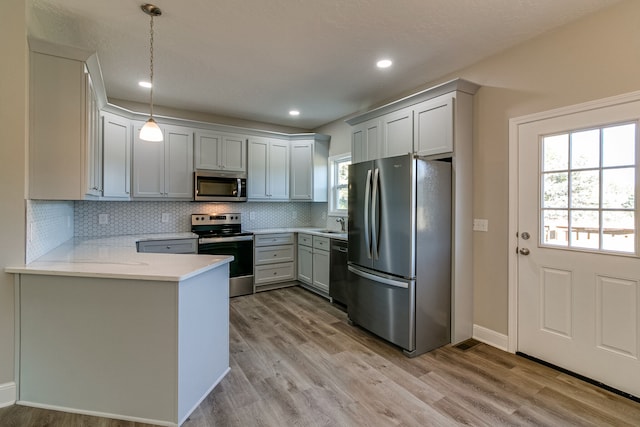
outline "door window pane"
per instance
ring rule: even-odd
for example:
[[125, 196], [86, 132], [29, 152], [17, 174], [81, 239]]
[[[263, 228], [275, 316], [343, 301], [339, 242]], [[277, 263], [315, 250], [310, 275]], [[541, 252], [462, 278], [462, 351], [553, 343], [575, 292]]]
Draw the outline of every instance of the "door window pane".
[[608, 127], [603, 129], [603, 167], [624, 166], [633, 165], [635, 162], [635, 147], [636, 141], [635, 128], [636, 124], [627, 124], [625, 125]]
[[635, 209], [635, 172], [634, 168], [621, 168], [619, 169], [606, 169], [602, 171], [603, 189], [603, 208], [624, 209]]
[[638, 149], [637, 126], [636, 122], [574, 131], [542, 138], [542, 161], [540, 167], [541, 204], [541, 231], [540, 244], [548, 246], [574, 248], [583, 250], [637, 253], [635, 236], [637, 232], [637, 177], [636, 154]]
[[573, 169], [590, 168], [599, 167], [600, 161], [600, 131], [597, 129], [593, 130], [575, 132], [571, 134], [571, 168]]
[[599, 185], [599, 171], [587, 171], [571, 172], [571, 208], [599, 208], [599, 194], [600, 196]]
[[635, 230], [634, 232], [635, 217], [634, 212], [628, 211], [607, 211], [603, 213], [603, 249], [607, 250], [623, 252], [634, 252], [635, 244]]
[[543, 171], [547, 171], [568, 170], [568, 165], [569, 152], [568, 147], [568, 134], [562, 134], [553, 136], [545, 137], [543, 141]]
[[543, 208], [568, 208], [569, 183], [568, 174], [566, 171], [561, 173], [552, 173], [544, 174], [543, 189]]
[[569, 239], [571, 247], [583, 248], [598, 249], [600, 237], [599, 232], [599, 212], [595, 211], [573, 210], [571, 213], [571, 223]]
[[543, 210], [543, 233], [541, 233], [543, 237], [543, 243], [548, 245], [561, 246], [568, 246], [568, 218], [566, 210]]

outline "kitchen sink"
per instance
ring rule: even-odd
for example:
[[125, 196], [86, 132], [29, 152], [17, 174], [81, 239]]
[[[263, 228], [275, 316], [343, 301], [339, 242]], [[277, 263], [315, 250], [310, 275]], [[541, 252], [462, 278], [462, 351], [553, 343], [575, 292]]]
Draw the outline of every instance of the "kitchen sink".
[[334, 230], [330, 230], [326, 229], [328, 230], [320, 230], [319, 232], [323, 233], [332, 234], [344, 234], [348, 233], [346, 231]]

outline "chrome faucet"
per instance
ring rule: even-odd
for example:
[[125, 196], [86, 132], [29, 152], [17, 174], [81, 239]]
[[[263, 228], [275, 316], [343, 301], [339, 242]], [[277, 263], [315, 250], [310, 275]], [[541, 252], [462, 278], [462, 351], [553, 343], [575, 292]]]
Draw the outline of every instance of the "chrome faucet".
[[341, 226], [341, 231], [343, 232], [347, 231], [345, 229], [345, 218], [343, 217], [338, 217], [340, 218], [336, 218], [336, 222], [339, 222]]

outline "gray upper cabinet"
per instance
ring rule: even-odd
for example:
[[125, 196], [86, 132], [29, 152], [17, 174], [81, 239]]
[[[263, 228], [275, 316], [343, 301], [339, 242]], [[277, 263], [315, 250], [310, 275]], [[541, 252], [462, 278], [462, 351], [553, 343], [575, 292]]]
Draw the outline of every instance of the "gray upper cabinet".
[[90, 73], [99, 77], [100, 71], [96, 54], [78, 49], [66, 48], [30, 38], [30, 64], [29, 199], [76, 200], [96, 198], [101, 194], [101, 151], [99, 133], [99, 108], [107, 99], [100, 78], [92, 82]]
[[291, 171], [290, 200], [325, 202], [327, 201], [327, 195], [328, 145], [328, 141], [317, 138], [305, 140], [296, 140], [291, 143]]
[[413, 134], [413, 109], [408, 107], [386, 115], [381, 118], [383, 128], [382, 149], [381, 157], [391, 157], [411, 153], [414, 151], [413, 146], [414, 139]]
[[425, 156], [435, 155], [443, 153], [450, 153], [454, 152], [453, 141], [454, 115], [454, 97], [450, 94], [446, 94], [430, 100], [422, 102], [413, 107], [414, 119], [414, 137], [415, 151], [418, 155]]
[[134, 130], [133, 179], [134, 191], [133, 198], [143, 198], [189, 200], [193, 200], [193, 129], [177, 126], [160, 124], [165, 140], [161, 142], [154, 142], [144, 141], [139, 138], [139, 132], [144, 122], [137, 121]]
[[362, 123], [359, 123], [352, 128], [352, 159], [353, 163], [375, 159], [380, 157], [380, 149], [382, 133], [381, 128], [381, 123], [379, 118], [375, 118]]
[[131, 132], [131, 124], [128, 119], [103, 111], [101, 115], [102, 124], [103, 168], [103, 197], [111, 199], [121, 199], [128, 200], [131, 196], [131, 159], [132, 155]]
[[457, 121], [461, 120], [463, 129], [468, 125], [466, 114], [468, 107], [456, 108], [457, 99], [463, 96], [466, 102], [466, 95], [473, 95], [479, 86], [461, 79], [457, 79], [386, 105], [348, 120], [348, 124], [352, 125], [352, 159], [354, 163], [378, 158], [391, 157], [409, 153], [436, 158], [441, 157], [450, 157], [456, 149], [455, 144]]
[[247, 137], [242, 135], [226, 134], [203, 130], [197, 130], [195, 133], [195, 169], [204, 170], [213, 170], [233, 172], [246, 172], [247, 168]]
[[290, 145], [289, 141], [270, 138], [256, 137], [250, 137], [248, 143], [248, 181], [247, 185], [248, 189], [247, 196], [249, 200], [289, 200], [289, 167]]

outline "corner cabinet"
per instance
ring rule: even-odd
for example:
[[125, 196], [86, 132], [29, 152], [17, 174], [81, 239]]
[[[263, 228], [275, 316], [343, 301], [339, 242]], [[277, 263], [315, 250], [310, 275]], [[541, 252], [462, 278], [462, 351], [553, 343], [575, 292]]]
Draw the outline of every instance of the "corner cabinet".
[[289, 141], [281, 140], [270, 138], [254, 137], [250, 137], [248, 141], [248, 168], [249, 166], [247, 189], [247, 196], [249, 200], [273, 201], [282, 200], [289, 200], [289, 161], [290, 145]]
[[429, 159], [450, 161], [452, 165], [453, 207], [452, 279], [451, 336], [454, 344], [473, 337], [473, 277], [472, 272], [473, 258], [472, 254], [473, 238], [473, 155], [473, 96], [479, 88], [477, 84], [461, 79], [456, 79], [380, 107], [347, 120], [352, 127], [352, 159], [353, 163], [410, 153]]
[[290, 200], [322, 202], [327, 202], [328, 154], [329, 149], [328, 140], [317, 138], [308, 140], [296, 140], [291, 143], [291, 167]]
[[30, 51], [29, 178], [29, 199], [76, 200], [98, 198], [102, 190], [101, 176], [101, 150], [99, 134], [99, 109], [107, 100], [101, 81], [91, 79], [91, 75], [101, 76], [96, 53], [54, 45], [40, 40], [29, 39]]
[[196, 130], [195, 135], [194, 149], [195, 155], [195, 169], [204, 170], [213, 170], [233, 172], [246, 172], [247, 168], [247, 137], [242, 135], [236, 135], [220, 133], [203, 130]]
[[134, 126], [133, 175], [134, 198], [143, 199], [160, 199], [193, 200], [193, 129], [184, 127], [159, 124], [164, 136], [163, 142], [154, 142], [144, 141], [139, 138], [139, 132], [145, 122], [136, 121]]

